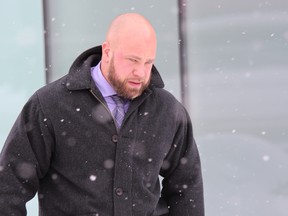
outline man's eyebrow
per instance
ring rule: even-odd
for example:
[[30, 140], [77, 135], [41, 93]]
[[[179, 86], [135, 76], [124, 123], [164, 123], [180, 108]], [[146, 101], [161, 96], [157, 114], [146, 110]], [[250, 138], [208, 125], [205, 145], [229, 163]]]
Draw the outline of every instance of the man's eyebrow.
[[126, 58], [133, 58], [138, 60], [142, 60], [142, 58], [138, 56], [134, 55], [127, 55]]
[[[134, 55], [127, 55], [126, 58], [132, 58], [138, 60], [142, 60], [142, 58], [138, 56]], [[155, 60], [156, 59], [149, 59], [145, 62], [153, 63]]]
[[155, 59], [149, 59], [145, 62], [150, 63], [152, 63], [150, 64], [154, 63]]

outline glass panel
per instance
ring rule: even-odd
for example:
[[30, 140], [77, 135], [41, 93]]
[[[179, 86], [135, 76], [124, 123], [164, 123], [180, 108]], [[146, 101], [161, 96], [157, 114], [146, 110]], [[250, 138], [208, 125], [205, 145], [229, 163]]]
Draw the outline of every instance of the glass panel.
[[192, 114], [196, 139], [202, 156], [202, 160], [205, 184], [206, 209], [207, 215], [219, 215], [223, 216], [242, 215], [282, 216], [287, 215], [288, 192], [287, 188], [288, 180], [287, 166], [288, 162], [287, 134], [288, 130], [288, 87], [287, 62], [288, 34], [288, 2], [284, 0], [263, 1], [255, 0], [236, 1], [224, 0], [219, 1], [193, 0], [187, 3], [188, 16], [189, 60], [191, 90]]
[[[43, 21], [42, 6], [41, 1], [25, 0], [27, 1], [17, 0], [10, 0], [5, 2], [0, 8], [0, 12], [2, 19], [0, 19], [1, 32], [0, 37], [0, 57], [1, 72], [0, 87], [0, 95], [1, 99], [0, 114], [1, 118], [0, 125], [0, 149], [1, 149], [16, 118], [24, 104], [34, 91], [45, 84], [44, 59]], [[37, 215], [37, 202], [35, 198], [34, 200], [28, 203], [28, 211], [34, 213], [29, 215]]]
[[164, 5], [162, 1], [149, 0], [145, 1], [138, 1], [134, 3], [130, 1], [123, 1], [119, 4], [118, 1], [104, 1], [100, 3], [94, 0], [64, 0], [60, 1], [45, 1], [46, 25], [46, 33], [48, 49], [47, 57], [48, 59], [48, 73], [49, 81], [52, 81], [66, 74], [75, 58], [82, 52], [87, 49], [94, 46], [99, 45], [104, 41], [106, 32], [110, 23], [117, 15], [128, 12], [135, 12], [140, 13], [148, 18], [156, 29], [158, 36], [158, 52], [156, 61], [156, 65], [166, 83], [166, 88], [170, 91], [178, 98], [180, 94], [179, 89], [180, 82], [178, 73], [179, 69], [178, 52], [177, 7], [177, 3], [173, 0], [167, 0]]

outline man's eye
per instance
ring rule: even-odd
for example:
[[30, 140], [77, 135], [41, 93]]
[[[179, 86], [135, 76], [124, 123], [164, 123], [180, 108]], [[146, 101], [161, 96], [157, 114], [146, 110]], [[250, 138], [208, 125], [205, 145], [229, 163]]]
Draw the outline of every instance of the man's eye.
[[135, 59], [130, 58], [129, 60], [132, 62], [136, 63], [138, 61]]

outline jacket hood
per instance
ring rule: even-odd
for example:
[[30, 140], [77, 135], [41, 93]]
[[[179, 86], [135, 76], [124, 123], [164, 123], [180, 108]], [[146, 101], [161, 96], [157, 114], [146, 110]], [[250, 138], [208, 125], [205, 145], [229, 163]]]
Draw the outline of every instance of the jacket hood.
[[[100, 46], [96, 46], [85, 51], [76, 58], [76, 59], [71, 66], [67, 78], [66, 86], [70, 90], [90, 89], [94, 82], [91, 76], [91, 67], [95, 66], [100, 62], [102, 54], [102, 47]], [[149, 87], [152, 88], [152, 87], [157, 88], [164, 88], [164, 83], [158, 71], [154, 65], [153, 64], [151, 75], [151, 81]]]

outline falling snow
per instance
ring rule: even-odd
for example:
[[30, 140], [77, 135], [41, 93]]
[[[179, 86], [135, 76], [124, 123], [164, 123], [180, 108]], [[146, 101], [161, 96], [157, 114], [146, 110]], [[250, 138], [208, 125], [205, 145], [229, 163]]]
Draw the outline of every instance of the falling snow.
[[112, 159], [108, 159], [104, 161], [104, 166], [106, 169], [110, 169], [114, 167], [114, 161]]
[[268, 155], [263, 155], [262, 160], [266, 162], [270, 160], [270, 156]]
[[43, 199], [44, 197], [44, 195], [39, 193], [38, 192], [38, 197], [39, 199]]
[[21, 162], [23, 163], [19, 163], [16, 168], [17, 172], [20, 177], [24, 179], [28, 179], [33, 178], [36, 174], [35, 168], [34, 168], [33, 164], [26, 162]]
[[54, 180], [58, 179], [58, 175], [56, 174], [52, 174], [51, 178]]
[[89, 179], [92, 181], [96, 181], [97, 178], [96, 175], [90, 175]]
[[75, 138], [73, 137], [69, 137], [67, 141], [68, 146], [72, 147], [76, 145], [77, 142]]
[[162, 165], [162, 169], [166, 170], [169, 169], [170, 165], [169, 161], [165, 160], [164, 160]]
[[188, 159], [184, 157], [180, 159], [180, 162], [182, 165], [187, 164], [188, 160]]

